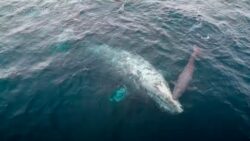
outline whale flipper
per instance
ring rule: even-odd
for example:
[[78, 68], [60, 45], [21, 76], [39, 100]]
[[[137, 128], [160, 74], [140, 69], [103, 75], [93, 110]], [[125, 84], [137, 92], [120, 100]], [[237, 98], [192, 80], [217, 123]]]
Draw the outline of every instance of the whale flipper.
[[200, 53], [201, 48], [195, 47], [191, 56], [189, 59], [189, 60], [183, 71], [179, 76], [173, 92], [173, 98], [175, 99], [179, 99], [182, 95], [186, 89], [188, 85], [192, 79], [193, 74], [194, 70], [194, 67], [195, 59]]

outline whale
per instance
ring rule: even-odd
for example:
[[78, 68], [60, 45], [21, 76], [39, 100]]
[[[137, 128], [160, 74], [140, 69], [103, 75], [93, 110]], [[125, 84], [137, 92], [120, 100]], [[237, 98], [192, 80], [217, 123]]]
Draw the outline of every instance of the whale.
[[89, 49], [90, 51], [101, 58], [104, 62], [109, 64], [112, 65], [117, 73], [122, 76], [128, 79], [133, 83], [140, 86], [138, 87], [145, 90], [147, 95], [162, 109], [169, 112], [170, 113], [175, 114], [182, 113], [183, 111], [182, 105], [180, 104], [178, 100], [174, 98], [167, 82], [164, 78], [162, 74], [148, 61], [141, 56], [136, 54], [133, 54], [125, 50], [114, 48], [111, 47], [105, 44], [101, 44], [103, 45], [97, 45]]
[[187, 88], [189, 84], [192, 79], [193, 74], [195, 66], [195, 61], [196, 57], [200, 54], [201, 50], [199, 47], [194, 47], [193, 52], [187, 64], [184, 68], [184, 69], [178, 77], [177, 82], [174, 88], [173, 93], [173, 98], [176, 100], [180, 98], [183, 94], [184, 92]]

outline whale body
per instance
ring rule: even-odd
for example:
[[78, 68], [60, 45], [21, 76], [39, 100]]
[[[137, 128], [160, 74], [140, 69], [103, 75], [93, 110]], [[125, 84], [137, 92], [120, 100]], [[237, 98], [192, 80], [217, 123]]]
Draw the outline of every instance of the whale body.
[[90, 48], [90, 50], [100, 57], [107, 63], [111, 64], [115, 69], [118, 73], [124, 77], [128, 77], [130, 81], [136, 84], [134, 85], [138, 85], [145, 90], [146, 90], [147, 95], [151, 97], [162, 109], [167, 111], [171, 113], [181, 113], [183, 110], [181, 104], [175, 99], [174, 98], [167, 83], [161, 73], [160, 73], [146, 60], [142, 57], [138, 55], [130, 53], [128, 51], [117, 49], [111, 48], [110, 46], [106, 45], [101, 45]]

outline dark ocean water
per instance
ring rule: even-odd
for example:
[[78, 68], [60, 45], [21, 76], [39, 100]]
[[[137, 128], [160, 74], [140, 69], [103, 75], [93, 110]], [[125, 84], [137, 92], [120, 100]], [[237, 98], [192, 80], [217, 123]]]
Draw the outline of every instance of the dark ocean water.
[[[138, 141], [147, 140], [151, 141], [182, 140], [210, 140], [233, 140], [241, 141], [250, 140], [250, 4], [250, 0], [210, 0], [206, 1], [190, 0], [128, 0], [122, 8], [123, 3], [103, 0], [0, 0], [0, 141], [36, 141], [49, 140], [58, 141], [65, 140], [79, 141], [105, 140], [124, 141]], [[173, 115], [160, 109], [153, 100], [139, 90], [131, 87], [125, 99], [120, 102], [111, 102], [109, 99], [116, 88], [124, 83], [124, 78], [117, 76], [112, 67], [106, 66], [98, 56], [86, 54], [86, 47], [93, 47], [104, 44], [111, 47], [123, 49], [143, 57], [159, 70], [168, 82], [172, 91], [175, 82], [186, 64], [194, 45], [199, 46], [202, 50], [202, 54], [196, 64], [196, 69], [191, 84], [179, 101], [183, 105], [184, 113]]]

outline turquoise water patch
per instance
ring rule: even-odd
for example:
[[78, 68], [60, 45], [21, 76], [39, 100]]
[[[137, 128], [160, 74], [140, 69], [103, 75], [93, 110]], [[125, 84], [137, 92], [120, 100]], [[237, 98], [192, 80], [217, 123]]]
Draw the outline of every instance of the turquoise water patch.
[[110, 96], [110, 101], [119, 102], [121, 101], [126, 97], [127, 93], [127, 88], [123, 86], [121, 87], [119, 87], [119, 88], [115, 90], [115, 93], [114, 91], [111, 97]]

